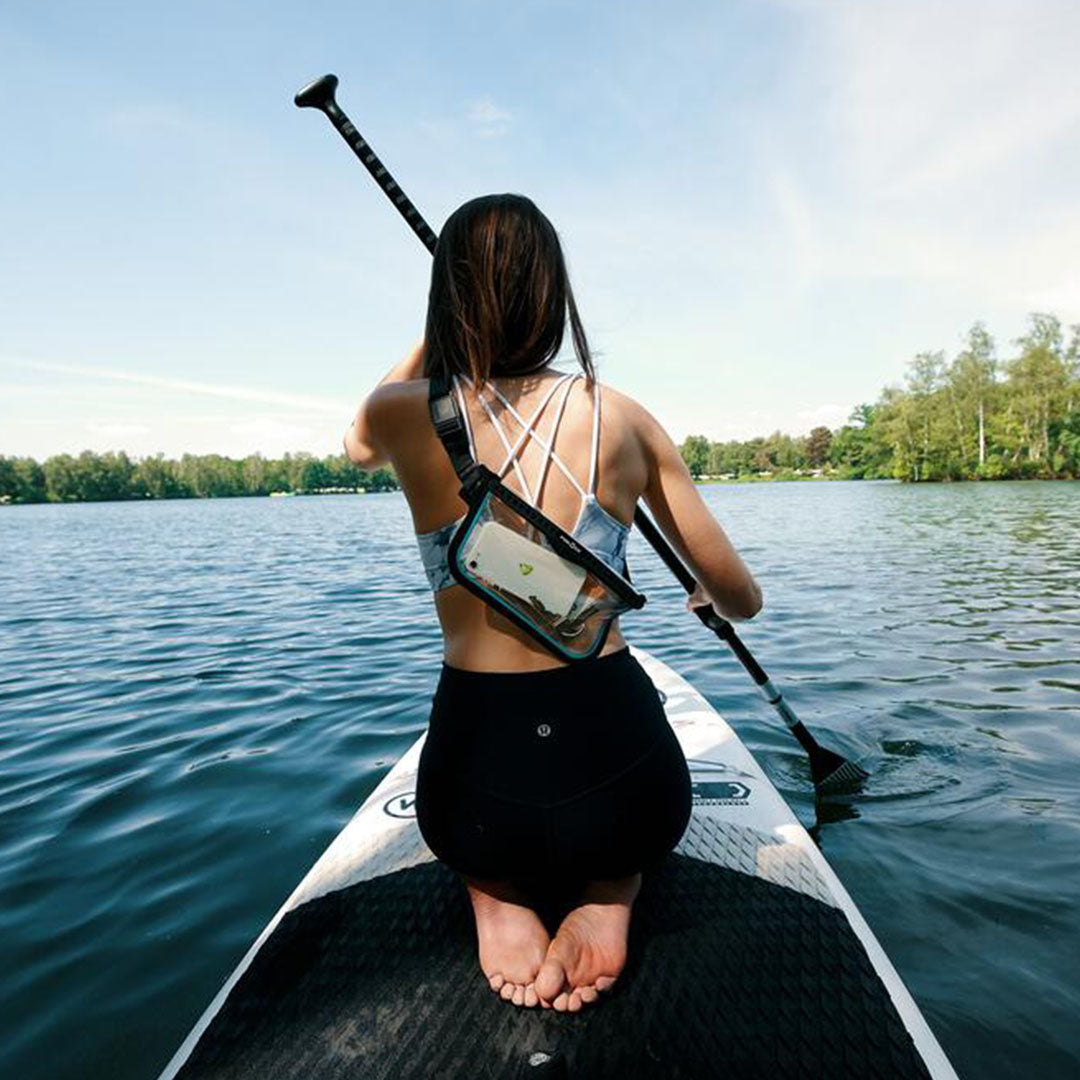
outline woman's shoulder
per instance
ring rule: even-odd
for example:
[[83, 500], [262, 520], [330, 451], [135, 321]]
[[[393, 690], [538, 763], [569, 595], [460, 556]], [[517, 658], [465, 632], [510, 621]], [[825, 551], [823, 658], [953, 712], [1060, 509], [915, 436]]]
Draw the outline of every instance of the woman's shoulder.
[[634, 436], [644, 444], [649, 444], [663, 428], [647, 408], [632, 396], [601, 381], [602, 409], [605, 424], [619, 427]]

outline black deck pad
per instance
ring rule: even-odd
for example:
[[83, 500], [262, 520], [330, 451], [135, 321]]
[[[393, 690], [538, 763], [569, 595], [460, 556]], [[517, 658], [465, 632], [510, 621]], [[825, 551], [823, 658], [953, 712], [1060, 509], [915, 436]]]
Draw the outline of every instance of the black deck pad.
[[[632, 924], [628, 966], [613, 990], [577, 1014], [515, 1008], [490, 990], [477, 964], [471, 911], [460, 879], [436, 862], [362, 882], [303, 905], [287, 914], [253, 960], [178, 1075], [219, 1080], [468, 1078], [472, 1080], [557, 1075], [573, 1078], [827, 1078], [865, 1080], [930, 1076], [869, 960], [841, 911], [788, 888], [684, 856], [672, 855], [644, 882]], [[537, 1050], [556, 1054], [545, 1068], [528, 1067], [528, 1057]]]

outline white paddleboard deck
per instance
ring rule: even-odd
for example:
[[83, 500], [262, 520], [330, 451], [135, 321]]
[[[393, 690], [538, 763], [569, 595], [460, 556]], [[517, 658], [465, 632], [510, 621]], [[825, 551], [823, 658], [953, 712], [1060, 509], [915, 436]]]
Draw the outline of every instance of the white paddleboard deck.
[[634, 651], [665, 700], [665, 711], [690, 764], [695, 789], [692, 819], [675, 853], [645, 886], [636, 906], [629, 967], [609, 997], [575, 1015], [517, 1009], [490, 992], [476, 962], [466, 898], [455, 876], [435, 861], [416, 828], [413, 802], [422, 737], [402, 757], [307, 874], [243, 958], [161, 1075], [172, 1077], [465, 1077], [530, 1075], [525, 1064], [537, 1049], [556, 1056], [569, 1077], [756, 1076], [917, 1077], [950, 1080], [956, 1075], [899, 976], [815, 844], [731, 728], [691, 685], [654, 657]]

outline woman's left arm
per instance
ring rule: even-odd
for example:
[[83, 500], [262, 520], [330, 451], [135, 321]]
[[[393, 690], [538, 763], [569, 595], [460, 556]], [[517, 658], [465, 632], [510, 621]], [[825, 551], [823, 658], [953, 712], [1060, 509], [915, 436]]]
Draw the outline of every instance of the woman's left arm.
[[378, 436], [379, 389], [388, 384], [405, 382], [421, 378], [423, 369], [424, 341], [422, 338], [405, 357], [391, 369], [361, 405], [351, 425], [344, 435], [344, 448], [349, 460], [363, 470], [372, 470], [389, 462], [388, 452]]

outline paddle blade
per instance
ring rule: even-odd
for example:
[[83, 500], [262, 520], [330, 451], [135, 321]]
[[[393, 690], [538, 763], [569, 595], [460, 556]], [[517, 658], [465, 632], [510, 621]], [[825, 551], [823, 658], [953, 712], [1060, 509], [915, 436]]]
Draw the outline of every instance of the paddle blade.
[[840, 755], [818, 745], [810, 755], [811, 776], [815, 787], [819, 792], [850, 792], [860, 789], [869, 774], [857, 764], [846, 759]]

